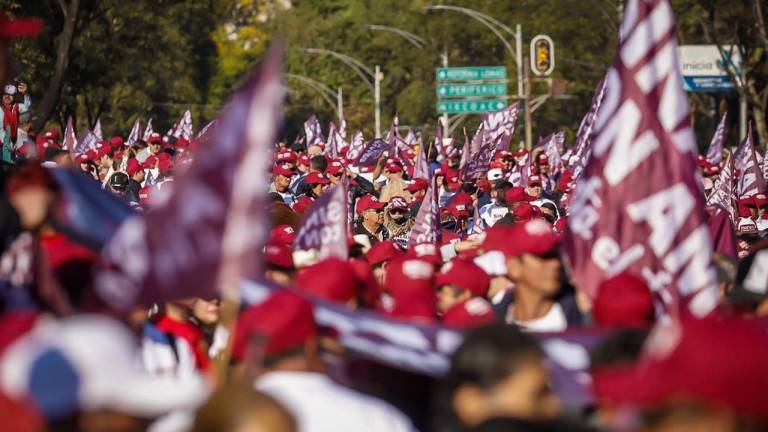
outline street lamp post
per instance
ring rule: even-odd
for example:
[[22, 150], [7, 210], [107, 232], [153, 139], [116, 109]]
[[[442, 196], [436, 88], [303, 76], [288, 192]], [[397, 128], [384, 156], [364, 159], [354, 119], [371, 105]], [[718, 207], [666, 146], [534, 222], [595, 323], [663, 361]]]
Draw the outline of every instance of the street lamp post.
[[333, 99], [336, 99], [336, 109], [340, 120], [343, 117], [342, 108], [343, 110], [341, 87], [337, 93], [332, 89], [323, 83], [306, 76], [292, 73], [285, 73], [286, 77], [297, 80], [303, 83], [318, 92], [320, 95], [329, 105], [334, 106], [334, 102]]

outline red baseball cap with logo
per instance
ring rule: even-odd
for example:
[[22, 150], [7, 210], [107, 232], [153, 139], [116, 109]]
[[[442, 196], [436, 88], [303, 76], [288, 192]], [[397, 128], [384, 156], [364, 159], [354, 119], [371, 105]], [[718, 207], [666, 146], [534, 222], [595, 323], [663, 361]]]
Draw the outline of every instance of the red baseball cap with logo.
[[386, 167], [387, 171], [395, 173], [404, 171], [402, 166], [398, 161], [394, 161], [386, 165]]
[[756, 320], [725, 318], [720, 317], [704, 319], [683, 318], [679, 323], [656, 327], [646, 341], [641, 359], [635, 364], [624, 364], [596, 369], [592, 372], [595, 391], [599, 399], [621, 405], [629, 405], [637, 407], [658, 407], [674, 401], [693, 401], [721, 408], [728, 408], [741, 416], [762, 421], [768, 420], [768, 400], [765, 396], [768, 385], [768, 335], [763, 324]]
[[283, 225], [278, 225], [271, 230], [269, 238], [269, 241], [279, 243], [285, 244], [289, 246], [293, 244], [296, 236], [296, 233], [292, 226], [285, 224], [281, 224]]
[[369, 194], [362, 197], [357, 201], [356, 208], [356, 213], [361, 214], [370, 209], [380, 209], [384, 207], [385, 203], [381, 202], [374, 196]]
[[455, 305], [446, 311], [442, 318], [442, 324], [448, 327], [465, 330], [481, 326], [495, 322], [496, 318], [491, 305], [485, 298], [475, 297]]
[[389, 314], [394, 317], [404, 319], [431, 322], [435, 321], [437, 317], [435, 301], [435, 295], [433, 290], [434, 270], [433, 265], [425, 261], [407, 256], [403, 256], [389, 262], [386, 269], [386, 287], [393, 299], [393, 306]]
[[304, 154], [302, 154], [302, 155], [298, 157], [297, 162], [299, 165], [306, 166], [308, 167], [310, 164], [310, 158], [308, 155]]
[[314, 203], [313, 199], [307, 196], [300, 196], [293, 204], [292, 208], [296, 213], [302, 214]]
[[449, 213], [455, 218], [469, 217], [470, 213], [468, 207], [464, 204], [458, 203], [451, 203], [448, 209]]
[[549, 159], [547, 155], [543, 153], [542, 153], [538, 155], [538, 161], [540, 165], [546, 165], [549, 163]]
[[268, 265], [278, 267], [285, 269], [293, 269], [294, 267], [291, 246], [277, 241], [269, 240], [264, 249], [264, 260]]
[[554, 251], [560, 243], [560, 237], [552, 232], [552, 225], [541, 219], [534, 219], [523, 223], [512, 225], [495, 225], [486, 230], [486, 237], [481, 247], [486, 251], [499, 251], [508, 257], [512, 257], [527, 254], [542, 256]]
[[414, 179], [412, 183], [407, 186], [406, 190], [411, 193], [414, 193], [418, 191], [425, 191], [428, 189], [429, 185], [429, 181], [425, 179]]
[[525, 202], [518, 205], [512, 212], [515, 218], [516, 222], [522, 222], [529, 221], [536, 218], [541, 218], [542, 214], [540, 208]]
[[533, 175], [528, 178], [528, 185], [531, 186], [540, 186], [542, 185], [542, 181], [540, 176], [536, 175]]
[[508, 189], [505, 195], [506, 200], [509, 204], [521, 202], [530, 202], [536, 199], [530, 195], [526, 192], [524, 188], [520, 187], [513, 187]]
[[464, 258], [455, 258], [442, 266], [436, 277], [435, 282], [436, 287], [447, 285], [452, 285], [457, 288], [469, 291], [473, 297], [484, 297], [487, 293], [490, 282], [490, 278], [487, 273], [470, 259]]
[[143, 168], [139, 162], [138, 161], [138, 160], [132, 158], [128, 161], [126, 171], [127, 174], [132, 177], [135, 174], [142, 170], [143, 170]]
[[392, 260], [402, 254], [402, 249], [392, 240], [379, 241], [371, 247], [366, 255], [366, 260], [370, 266], [374, 266], [383, 262]]
[[285, 290], [279, 290], [261, 303], [247, 308], [238, 317], [233, 338], [232, 358], [239, 361], [245, 357], [253, 340], [257, 338], [262, 338], [264, 354], [268, 356], [272, 356], [287, 352], [297, 348], [306, 342], [317, 337], [317, 328], [314, 316], [314, 309], [312, 303], [298, 294]]
[[344, 170], [344, 165], [339, 161], [333, 161], [328, 164], [328, 166], [327, 171], [326, 169], [327, 174], [336, 176], [337, 175], [341, 174]]
[[287, 177], [291, 177], [294, 174], [290, 167], [286, 165], [280, 163], [276, 163], [273, 167], [272, 172], [273, 175], [282, 175]]
[[386, 206], [387, 210], [400, 209], [408, 209], [408, 204], [404, 198], [400, 196], [391, 197]]
[[317, 172], [311, 172], [305, 177], [304, 182], [307, 184], [317, 184], [324, 185], [329, 184], [329, 180], [324, 174]]
[[604, 281], [599, 285], [597, 295], [593, 303], [593, 316], [598, 324], [604, 326], [616, 326], [642, 328], [648, 327], [654, 323], [654, 311], [653, 296], [645, 281], [639, 277], [626, 273], [622, 273]]
[[153, 132], [155, 133], [151, 133], [147, 140], [147, 143], [151, 144], [156, 143], [162, 143], [162, 137], [159, 133]]
[[342, 303], [346, 303], [357, 298], [358, 282], [356, 275], [355, 270], [349, 262], [335, 258], [328, 258], [313, 265], [306, 267], [299, 272], [294, 281], [296, 286], [311, 294], [322, 299]]
[[434, 265], [439, 265], [443, 263], [442, 257], [436, 245], [429, 243], [421, 243], [412, 246], [409, 250], [408, 255], [414, 257], [421, 259]]
[[276, 159], [281, 162], [288, 162], [295, 163], [297, 160], [297, 154], [290, 150], [284, 150], [286, 151], [279, 152]]
[[761, 193], [757, 193], [759, 194], [754, 195], [754, 202], [757, 207], [763, 207], [767, 205], [768, 205], [768, 195]]

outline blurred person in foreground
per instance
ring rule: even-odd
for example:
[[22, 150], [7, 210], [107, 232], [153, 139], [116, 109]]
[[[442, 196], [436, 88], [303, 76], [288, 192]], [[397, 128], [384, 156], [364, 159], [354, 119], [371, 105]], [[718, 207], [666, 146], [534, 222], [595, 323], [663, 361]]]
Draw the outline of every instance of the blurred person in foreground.
[[244, 384], [235, 384], [218, 389], [197, 413], [191, 432], [295, 432], [297, 429], [295, 420], [286, 409], [271, 397]]

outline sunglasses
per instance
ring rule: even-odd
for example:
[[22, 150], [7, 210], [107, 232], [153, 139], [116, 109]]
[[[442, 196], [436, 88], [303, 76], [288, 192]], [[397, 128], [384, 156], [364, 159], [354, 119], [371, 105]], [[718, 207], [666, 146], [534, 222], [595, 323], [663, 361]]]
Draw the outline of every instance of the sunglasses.
[[390, 214], [397, 214], [402, 215], [406, 214], [406, 211], [402, 209], [394, 209], [389, 211]]

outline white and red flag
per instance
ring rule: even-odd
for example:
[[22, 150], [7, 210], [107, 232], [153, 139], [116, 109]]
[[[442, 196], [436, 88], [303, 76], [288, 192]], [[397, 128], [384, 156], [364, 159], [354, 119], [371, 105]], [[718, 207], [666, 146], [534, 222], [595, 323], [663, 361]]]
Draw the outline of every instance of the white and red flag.
[[690, 120], [687, 97], [683, 89], [677, 65], [674, 15], [668, 0], [630, 0], [625, 11], [617, 57], [606, 77], [606, 97], [595, 121], [591, 155], [576, 189], [564, 242], [564, 259], [577, 288], [593, 299], [601, 281], [625, 271], [644, 278], [656, 296], [658, 312], [676, 316], [684, 309], [698, 316], [708, 315], [718, 304], [716, 276], [711, 263], [712, 243], [704, 212], [704, 196], [696, 175], [698, 151]]
[[93, 130], [93, 134], [97, 137], [98, 141], [103, 141], [103, 135], [102, 128], [100, 120], [100, 118], [98, 118], [94, 126]]
[[713, 137], [710, 143], [706, 156], [707, 161], [712, 164], [719, 164], [722, 160], [722, 152], [726, 135], [727, 135], [727, 111], [722, 117], [720, 121]]
[[738, 197], [746, 197], [765, 192], [765, 181], [761, 167], [757, 160], [757, 155], [752, 136], [752, 125], [750, 121], [748, 125], [747, 134], [745, 138], [740, 144], [733, 156], [734, 160], [735, 170], [737, 174], [737, 191]]
[[131, 148], [140, 137], [140, 121], [138, 117], [135, 121], [133, 126], [130, 132], [125, 145]]
[[345, 260], [348, 258], [347, 229], [348, 217], [347, 193], [343, 184], [339, 184], [321, 195], [307, 210], [302, 218], [301, 224], [293, 244], [293, 250], [310, 251], [316, 251], [318, 260], [334, 257]]

